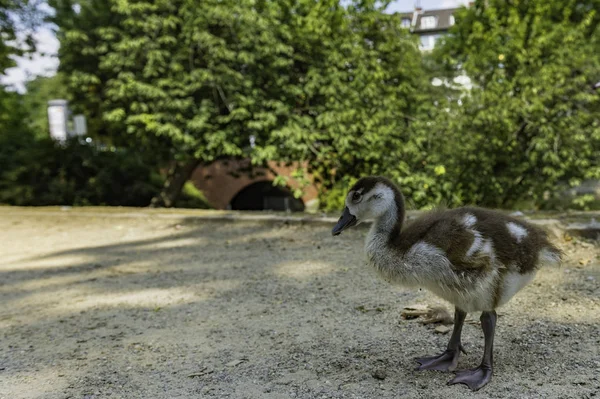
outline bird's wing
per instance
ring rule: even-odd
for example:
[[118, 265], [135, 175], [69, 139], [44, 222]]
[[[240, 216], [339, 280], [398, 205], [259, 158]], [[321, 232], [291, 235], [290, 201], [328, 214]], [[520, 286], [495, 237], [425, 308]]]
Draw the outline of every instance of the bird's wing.
[[480, 232], [466, 227], [459, 216], [450, 215], [446, 218], [441, 218], [429, 228], [424, 238], [429, 243], [436, 246], [445, 252], [447, 257], [454, 268], [458, 270], [475, 269], [483, 268], [490, 264], [493, 259], [492, 242], [488, 237], [483, 236]]

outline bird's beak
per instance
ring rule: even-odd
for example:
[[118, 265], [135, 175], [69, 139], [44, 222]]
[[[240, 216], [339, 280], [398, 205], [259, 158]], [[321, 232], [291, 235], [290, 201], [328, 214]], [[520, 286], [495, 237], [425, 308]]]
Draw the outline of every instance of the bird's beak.
[[332, 235], [336, 236], [340, 234], [344, 230], [355, 225], [356, 225], [357, 221], [356, 217], [350, 213], [348, 207], [345, 207], [344, 211], [335, 227], [334, 227], [332, 231]]

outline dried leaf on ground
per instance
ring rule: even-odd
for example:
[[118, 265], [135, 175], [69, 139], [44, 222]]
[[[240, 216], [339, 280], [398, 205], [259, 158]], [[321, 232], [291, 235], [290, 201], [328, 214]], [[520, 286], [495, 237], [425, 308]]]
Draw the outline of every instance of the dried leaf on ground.
[[401, 315], [404, 319], [414, 319], [423, 316], [423, 320], [421, 320], [421, 323], [426, 324], [440, 323], [445, 324], [453, 324], [453, 318], [449, 312], [445, 307], [441, 306], [432, 307], [425, 305], [412, 305], [404, 308]]

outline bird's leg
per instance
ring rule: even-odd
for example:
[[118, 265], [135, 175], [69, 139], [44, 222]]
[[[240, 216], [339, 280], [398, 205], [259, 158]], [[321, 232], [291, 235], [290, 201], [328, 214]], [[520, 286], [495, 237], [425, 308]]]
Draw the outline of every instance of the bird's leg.
[[480, 320], [485, 339], [484, 353], [481, 365], [475, 369], [462, 371], [457, 372], [456, 377], [447, 384], [458, 384], [459, 383], [466, 384], [471, 390], [476, 391], [483, 387], [491, 380], [493, 364], [493, 344], [497, 315], [495, 311], [489, 312], [482, 312]]
[[438, 356], [425, 357], [416, 359], [420, 365], [416, 370], [428, 370], [451, 371], [456, 369], [460, 352], [466, 353], [461, 344], [461, 335], [462, 329], [467, 313], [455, 307], [454, 326], [452, 334], [446, 350]]

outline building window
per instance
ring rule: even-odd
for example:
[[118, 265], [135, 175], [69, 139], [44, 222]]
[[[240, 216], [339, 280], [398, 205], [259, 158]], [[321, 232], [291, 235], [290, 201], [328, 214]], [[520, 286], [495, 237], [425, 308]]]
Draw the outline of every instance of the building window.
[[452, 26], [455, 24], [455, 17], [452, 15], [450, 15], [449, 20], [449, 25]]
[[437, 24], [437, 21], [435, 16], [426, 16], [421, 18], [421, 28], [424, 29], [428, 29], [435, 28]]
[[421, 45], [420, 46], [421, 50], [431, 50], [434, 48], [435, 42], [435, 36], [433, 35], [423, 35], [420, 37], [420, 41]]
[[401, 21], [401, 27], [404, 28], [410, 28], [411, 22], [412, 21], [408, 18], [403, 18]]

